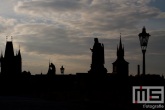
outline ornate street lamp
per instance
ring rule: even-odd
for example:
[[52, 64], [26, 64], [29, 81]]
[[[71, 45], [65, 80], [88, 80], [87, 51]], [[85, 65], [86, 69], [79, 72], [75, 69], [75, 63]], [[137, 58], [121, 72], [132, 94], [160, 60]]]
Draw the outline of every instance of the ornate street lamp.
[[148, 42], [150, 34], [148, 33], [146, 33], [146, 31], [145, 27], [143, 27], [142, 32], [143, 33], [139, 33], [139, 37], [141, 49], [142, 49], [143, 57], [143, 75], [145, 75], [145, 54], [147, 47]]
[[63, 66], [59, 69], [61, 70], [61, 74], [64, 74], [65, 67], [64, 69]]

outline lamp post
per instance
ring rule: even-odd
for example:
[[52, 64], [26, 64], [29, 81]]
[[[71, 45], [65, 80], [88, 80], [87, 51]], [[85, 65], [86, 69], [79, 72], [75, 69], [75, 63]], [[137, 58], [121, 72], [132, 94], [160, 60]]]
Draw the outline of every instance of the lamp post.
[[142, 32], [143, 33], [139, 33], [139, 37], [141, 49], [142, 49], [143, 57], [143, 73], [141, 74], [145, 75], [145, 55], [146, 51], [149, 38], [150, 34], [148, 33], [146, 33], [146, 31], [145, 27], [143, 27]]
[[64, 74], [65, 67], [64, 69], [63, 66], [59, 69], [61, 70], [61, 74]]

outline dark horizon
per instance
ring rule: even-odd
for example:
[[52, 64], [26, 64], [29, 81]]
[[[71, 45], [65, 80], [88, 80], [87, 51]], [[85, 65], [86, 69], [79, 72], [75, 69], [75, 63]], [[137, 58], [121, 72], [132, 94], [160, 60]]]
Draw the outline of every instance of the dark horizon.
[[125, 49], [125, 58], [130, 64], [129, 73], [134, 76], [137, 72], [137, 65], [140, 65], [140, 69], [142, 70], [142, 54], [138, 35], [141, 31], [142, 27], [146, 25], [147, 32], [151, 34], [146, 53], [146, 73], [163, 75], [165, 71], [164, 67], [165, 63], [164, 59], [165, 47], [164, 40], [165, 42], [165, 15], [165, 9], [163, 5], [165, 1], [163, 0], [139, 0], [135, 1], [129, 0], [105, 0], [101, 1], [97, 0], [86, 0], [82, 1], [72, 0], [53, 0], [47, 1], [39, 0], [35, 1], [31, 0], [26, 1], [22, 0], [9, 0], [11, 1], [1, 0], [0, 9], [0, 46], [1, 52], [5, 53], [6, 35], [10, 41], [10, 36], [13, 36], [14, 53], [20, 49], [22, 53], [23, 60], [22, 67], [23, 70], [29, 71], [33, 74], [46, 73], [48, 68], [49, 60], [54, 63], [57, 69], [57, 73], [60, 73], [60, 67], [64, 65], [66, 73], [70, 74], [70, 73], [74, 74], [78, 72], [86, 72], [91, 68], [89, 68], [91, 56], [90, 49], [91, 43], [93, 42], [93, 38], [97, 37], [105, 46], [105, 66], [110, 74], [113, 71], [112, 64], [116, 58], [116, 50], [121, 32], [122, 39]]

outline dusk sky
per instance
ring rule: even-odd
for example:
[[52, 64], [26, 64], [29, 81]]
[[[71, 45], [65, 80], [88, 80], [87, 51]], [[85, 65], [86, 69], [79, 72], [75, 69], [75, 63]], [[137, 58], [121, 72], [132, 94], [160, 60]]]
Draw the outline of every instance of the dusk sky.
[[149, 39], [146, 55], [146, 73], [154, 74], [165, 75], [165, 4], [165, 0], [0, 0], [0, 49], [4, 54], [6, 42], [6, 36], [12, 36], [13, 36], [13, 41], [15, 53], [19, 48], [19, 44], [21, 49], [23, 70], [29, 71], [33, 74], [47, 73], [48, 69], [49, 60], [56, 65], [56, 73], [60, 74], [60, 67], [63, 65], [65, 69], [65, 74], [86, 73], [90, 70], [91, 58], [92, 54], [90, 50], [93, 46], [95, 37], [99, 38], [99, 42], [104, 44], [105, 50], [105, 66], [110, 74], [112, 71], [112, 63], [117, 59], [116, 52], [118, 43], [119, 45], [120, 34], [121, 32], [122, 43], [124, 44], [125, 52], [125, 60], [129, 62], [129, 74], [133, 75], [137, 74], [137, 65], [140, 64], [142, 73], [142, 54], [138, 34], [142, 32], [142, 27], [145, 26], [147, 31], [151, 35]]

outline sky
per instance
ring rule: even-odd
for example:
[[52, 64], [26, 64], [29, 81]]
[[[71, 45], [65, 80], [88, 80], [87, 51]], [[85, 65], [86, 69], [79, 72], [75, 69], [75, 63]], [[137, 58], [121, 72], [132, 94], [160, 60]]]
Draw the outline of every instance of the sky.
[[92, 52], [91, 54], [90, 48], [92, 48], [94, 43], [94, 38], [98, 38], [100, 43], [104, 43], [105, 53], [105, 67], [108, 71], [108, 73], [112, 73], [112, 63], [117, 59], [116, 52], [118, 43], [119, 45], [120, 33], [125, 50], [125, 60], [129, 62], [129, 74], [133, 75], [137, 74], [137, 65], [140, 65], [141, 72], [142, 74], [142, 54], [138, 34], [142, 32], [142, 27], [145, 26], [148, 33], [151, 35], [149, 39], [146, 55], [146, 73], [154, 74], [165, 75], [165, 6], [164, 8], [165, 0], [0, 0], [0, 49], [3, 54], [5, 50], [6, 40], [6, 36], [9, 36], [7, 41], [11, 41], [10, 36], [13, 36], [13, 41], [15, 53], [20, 48], [22, 56], [22, 65], [23, 71], [29, 71], [33, 74], [47, 73], [49, 61], [55, 64], [56, 68], [56, 73], [60, 75], [60, 67], [63, 65], [65, 69], [65, 74], [86, 73], [90, 70]]

